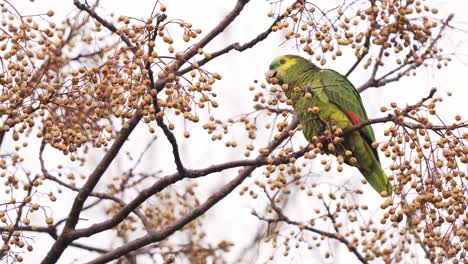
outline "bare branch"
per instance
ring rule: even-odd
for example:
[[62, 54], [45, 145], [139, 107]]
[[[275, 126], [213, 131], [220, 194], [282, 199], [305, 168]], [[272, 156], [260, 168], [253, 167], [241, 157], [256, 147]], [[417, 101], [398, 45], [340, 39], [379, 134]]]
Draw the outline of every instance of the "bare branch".
[[88, 58], [93, 57], [98, 55], [101, 56], [104, 52], [104, 50], [102, 49], [96, 51], [84, 54], [81, 53], [69, 59], [73, 61], [78, 60], [80, 60], [82, 58]]
[[[180, 156], [178, 144], [176, 139], [174, 135], [163, 121], [163, 117], [161, 116], [160, 118], [156, 118], [156, 121], [158, 125], [163, 131], [164, 133], [171, 145], [175, 163], [177, 168], [178, 173], [183, 177], [186, 175], [186, 170], [183, 164]], [[153, 105], [156, 111], [156, 112], [160, 112], [161, 110], [158, 104], [157, 105], [157, 100], [153, 100]]]

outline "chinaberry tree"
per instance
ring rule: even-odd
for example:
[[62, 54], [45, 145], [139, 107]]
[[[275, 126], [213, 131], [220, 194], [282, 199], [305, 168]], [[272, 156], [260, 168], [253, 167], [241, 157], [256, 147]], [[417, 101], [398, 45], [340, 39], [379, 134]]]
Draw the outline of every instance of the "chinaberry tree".
[[[0, 205], [1, 259], [8, 262], [28, 260], [29, 251], [44, 250], [42, 263], [68, 262], [64, 250], [82, 250], [92, 252], [89, 263], [125, 262], [135, 263], [140, 259], [170, 262], [175, 261], [201, 263], [227, 261], [231, 249], [263, 244], [265, 259], [247, 259], [241, 254], [239, 261], [270, 261], [291, 256], [298, 251], [307, 251], [325, 258], [336, 258], [336, 246], [344, 245], [356, 261], [367, 263], [377, 260], [392, 263], [417, 259], [435, 263], [464, 261], [468, 250], [467, 199], [468, 122], [455, 112], [452, 119], [442, 118], [438, 106], [444, 96], [434, 88], [415, 101], [400, 106], [389, 98], [380, 109], [381, 116], [342, 130], [330, 130], [308, 143], [304, 139], [290, 102], [278, 86], [267, 84], [262, 75], [256, 80], [242, 80], [252, 84], [236, 88], [253, 106], [249, 112], [237, 112], [227, 119], [220, 110], [220, 99], [230, 96], [221, 79], [229, 74], [209, 67], [211, 62], [230, 63], [236, 55], [259, 46], [268, 38], [279, 36], [291, 50], [325, 67], [334, 61], [354, 59], [344, 76], [360, 73], [367, 80], [354, 84], [360, 93], [385, 86], [416, 74], [423, 68], [433, 72], [447, 65], [453, 55], [439, 45], [448, 30], [453, 30], [453, 14], [442, 18], [428, 0], [295, 1], [277, 0], [264, 2], [264, 14], [272, 20], [251, 39], [240, 39], [217, 50], [206, 49], [252, 5], [249, 0], [225, 1], [230, 10], [213, 27], [201, 29], [191, 23], [191, 17], [174, 17], [169, 10], [183, 7], [174, 3], [144, 3], [150, 12], [144, 20], [123, 14], [111, 15], [96, 2], [73, 0], [75, 9], [60, 23], [54, 20], [54, 11], [34, 14], [17, 8], [14, 1], [2, 0], [0, 34], [0, 176], [3, 182]], [[364, 182], [355, 173], [344, 169], [343, 158], [324, 155], [324, 150], [337, 147], [344, 135], [376, 123], [384, 123], [386, 130], [372, 146], [379, 152], [393, 188], [392, 197], [377, 197], [380, 208], [373, 212], [362, 198]], [[244, 216], [258, 221], [258, 231], [239, 245], [225, 239], [214, 242], [205, 237], [211, 226], [221, 224], [203, 215], [235, 191], [252, 203], [263, 203], [264, 207]], [[222, 162], [210, 162], [204, 167], [188, 166], [181, 145], [195, 135], [208, 139], [205, 148], [232, 154]], [[209, 175], [222, 175], [226, 180], [208, 193], [200, 193], [200, 180], [206, 183]], [[150, 169], [139, 165], [162, 156], [170, 157], [170, 166]], [[297, 197], [310, 208], [306, 218], [293, 213]], [[114, 247], [93, 243], [102, 231], [112, 238]], [[334, 176], [355, 179], [337, 184], [322, 179]], [[147, 140], [127, 142], [138, 128]], [[124, 169], [110, 170], [116, 157], [125, 161]], [[266, 71], [270, 61], [250, 60]], [[51, 156], [69, 161], [52, 166]], [[65, 209], [55, 205], [63, 199], [70, 199]], [[96, 210], [104, 211], [104, 218], [92, 217]], [[170, 150], [161, 152], [160, 144], [170, 144]], [[215, 12], [207, 4], [203, 12]], [[190, 143], [184, 149], [201, 147]], [[154, 148], [157, 155], [150, 155], [148, 150]], [[139, 145], [124, 150], [127, 144]], [[193, 11], [192, 16], [207, 15]]]

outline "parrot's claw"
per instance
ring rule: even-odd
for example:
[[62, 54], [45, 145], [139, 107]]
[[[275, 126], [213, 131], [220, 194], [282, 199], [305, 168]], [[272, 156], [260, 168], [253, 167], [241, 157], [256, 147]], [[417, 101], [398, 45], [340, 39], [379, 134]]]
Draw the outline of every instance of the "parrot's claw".
[[314, 96], [314, 92], [315, 94], [313, 87], [309, 85], [305, 86], [305, 87], [303, 92], [305, 96], [306, 93], [310, 93], [313, 97]]

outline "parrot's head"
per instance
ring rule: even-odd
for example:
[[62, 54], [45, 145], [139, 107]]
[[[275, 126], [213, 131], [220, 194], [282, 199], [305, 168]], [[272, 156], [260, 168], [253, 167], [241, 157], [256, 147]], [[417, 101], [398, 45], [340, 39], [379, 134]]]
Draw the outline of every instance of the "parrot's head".
[[318, 69], [315, 65], [308, 60], [302, 57], [295, 55], [283, 55], [276, 58], [270, 63], [269, 70], [266, 74], [266, 82], [274, 84], [281, 84], [285, 83], [288, 84], [293, 82], [302, 74], [314, 69]]

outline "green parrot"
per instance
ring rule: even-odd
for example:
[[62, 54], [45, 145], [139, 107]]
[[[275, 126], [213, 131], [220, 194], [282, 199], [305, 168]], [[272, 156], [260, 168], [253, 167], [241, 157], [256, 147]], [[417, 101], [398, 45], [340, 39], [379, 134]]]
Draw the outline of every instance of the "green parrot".
[[[308, 60], [297, 55], [284, 55], [276, 58], [272, 61], [266, 74], [267, 82], [281, 85], [287, 97], [291, 101], [297, 117], [302, 125], [302, 130], [306, 139], [310, 142], [314, 136], [322, 135], [325, 131], [334, 127], [343, 129], [360, 123], [368, 119], [359, 94], [355, 88], [346, 77], [333, 70], [319, 68]], [[389, 181], [381, 166], [377, 150], [371, 147], [375, 137], [372, 127], [368, 125], [358, 130], [353, 131], [343, 136], [344, 141], [339, 144], [332, 153], [325, 147], [324, 152], [337, 155], [343, 155], [344, 161], [347, 165], [356, 166], [373, 188], [384, 197], [392, 194], [392, 186]], [[349, 150], [353, 153], [351, 158], [344, 154], [345, 150]]]

